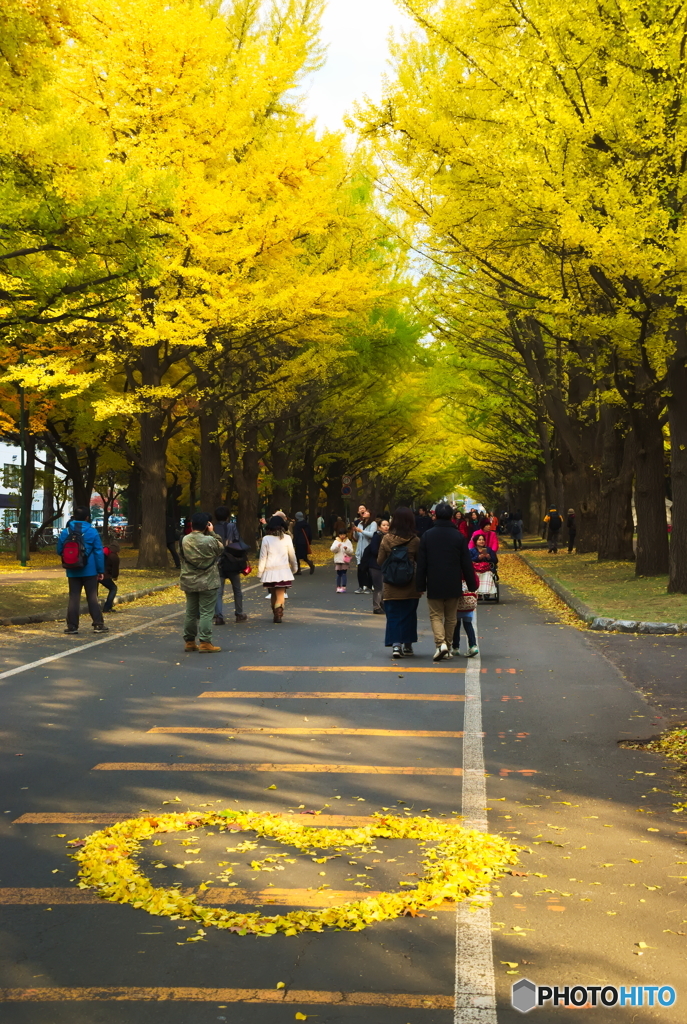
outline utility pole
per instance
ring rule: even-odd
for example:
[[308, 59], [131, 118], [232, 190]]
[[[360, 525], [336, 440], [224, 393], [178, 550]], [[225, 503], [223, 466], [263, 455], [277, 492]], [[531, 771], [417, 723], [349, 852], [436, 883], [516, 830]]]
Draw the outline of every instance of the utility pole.
[[25, 445], [25, 403], [24, 386], [20, 385], [19, 399], [20, 407], [20, 437], [21, 459], [21, 492], [19, 526], [19, 534], [20, 540], [19, 549], [21, 566], [27, 566], [27, 532], [28, 518], [26, 506], [26, 468]]

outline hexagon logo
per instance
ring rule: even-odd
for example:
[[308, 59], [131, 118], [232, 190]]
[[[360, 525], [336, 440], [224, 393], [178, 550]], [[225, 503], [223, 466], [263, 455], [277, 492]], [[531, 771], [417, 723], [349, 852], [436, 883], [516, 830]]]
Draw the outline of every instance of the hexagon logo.
[[535, 984], [528, 979], [524, 978], [513, 984], [511, 1001], [513, 1008], [525, 1014], [537, 1006], [537, 988]]

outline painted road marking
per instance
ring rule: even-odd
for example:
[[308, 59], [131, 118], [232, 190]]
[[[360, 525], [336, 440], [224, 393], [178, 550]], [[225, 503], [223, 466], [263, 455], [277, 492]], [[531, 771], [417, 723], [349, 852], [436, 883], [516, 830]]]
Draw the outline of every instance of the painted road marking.
[[530, 776], [534, 774], [538, 774], [538, 770], [528, 769], [518, 769], [520, 770], [503, 768], [499, 770], [499, 776], [504, 777], [514, 773], [521, 774], [525, 776]]
[[210, 1003], [258, 1003], [314, 1005], [387, 1006], [414, 1009], [450, 1009], [454, 1002], [451, 996], [384, 993], [349, 993], [332, 991], [257, 989], [117, 987], [63, 988], [42, 987], [38, 988], [0, 988], [0, 1002], [78, 1002], [95, 1001], [99, 1002], [120, 1001], [140, 1002], [145, 1001], [205, 1002]]
[[[342, 903], [379, 896], [383, 891], [368, 889], [315, 891], [302, 888], [269, 888], [262, 890], [248, 890], [239, 888], [211, 887], [199, 894], [195, 888], [180, 890], [187, 895], [194, 895], [198, 903], [205, 905], [248, 905], [253, 906], [272, 905], [319, 908], [335, 905], [334, 901]], [[0, 888], [0, 905], [29, 906], [86, 904], [91, 905], [109, 905], [109, 901], [98, 895], [96, 891], [70, 887], [22, 888]], [[456, 903], [448, 902], [431, 909], [431, 912], [456, 912]]]
[[463, 731], [401, 730], [354, 728], [271, 728], [267, 727], [243, 728], [165, 727], [154, 727], [146, 732], [156, 734], [227, 734], [234, 735], [238, 734], [281, 735], [346, 735], [410, 737], [462, 738]]
[[[144, 812], [128, 811], [130, 812], [90, 813], [61, 812], [53, 813], [27, 813], [12, 821], [12, 824], [109, 824], [142, 816], [150, 817], [157, 813], [169, 813], [165, 811], [157, 812]], [[285, 812], [277, 814], [277, 817], [307, 825], [322, 827], [359, 827], [379, 823], [379, 817], [356, 815], [326, 815], [315, 812], [302, 814]], [[227, 829], [237, 828], [231, 823], [227, 823]]]
[[[454, 1024], [497, 1024], [495, 985], [490, 911], [488, 907], [473, 909], [467, 903], [458, 904], [456, 915], [456, 954], [454, 1008]], [[488, 830], [485, 767], [482, 734], [481, 687], [480, 655], [476, 655], [467, 668], [465, 682], [466, 703], [464, 719], [462, 808], [465, 826], [484, 832]]]
[[462, 702], [466, 699], [463, 695], [445, 694], [410, 694], [390, 693], [350, 692], [321, 692], [317, 691], [309, 692], [261, 691], [206, 691], [199, 694], [199, 698], [205, 698], [270, 699], [347, 699], [370, 700], [406, 700]]
[[[46, 657], [33, 662], [18, 666], [0, 673], [0, 679], [6, 678], [83, 651], [141, 631], [159, 623], [165, 622], [183, 614], [185, 609], [181, 608], [168, 615], [154, 618], [143, 624], [112, 634], [100, 639], [68, 649], [57, 654]], [[244, 593], [261, 586], [260, 582], [244, 589]]]
[[101, 639], [77, 646], [56, 654], [14, 668], [0, 673], [0, 680], [80, 652], [115, 640], [143, 630], [152, 625], [164, 622], [183, 614], [183, 608], [171, 614], [153, 619], [141, 625], [105, 637]]
[[415, 666], [411, 667], [402, 666], [398, 665], [372, 666], [277, 666], [240, 666], [239, 671], [261, 672], [265, 673], [270, 672], [347, 672], [370, 673], [395, 673], [404, 675], [411, 673], [439, 673], [464, 674], [466, 669], [462, 667], [432, 666], [422, 667]]
[[332, 764], [227, 763], [218, 763], [174, 764], [150, 762], [138, 763], [98, 763], [92, 770], [109, 771], [165, 771], [180, 772], [203, 771], [226, 772], [265, 772], [316, 773], [418, 775], [461, 776], [463, 770], [459, 768], [396, 767]]

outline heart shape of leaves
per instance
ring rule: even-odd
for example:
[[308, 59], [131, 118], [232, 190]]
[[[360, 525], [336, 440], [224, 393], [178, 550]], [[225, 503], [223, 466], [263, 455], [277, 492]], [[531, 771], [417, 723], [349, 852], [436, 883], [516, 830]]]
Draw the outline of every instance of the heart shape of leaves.
[[[106, 901], [131, 904], [156, 915], [185, 919], [242, 934], [272, 935], [280, 932], [291, 936], [306, 931], [320, 932], [329, 927], [358, 931], [377, 921], [393, 919], [406, 914], [415, 916], [444, 902], [468, 899], [485, 900], [484, 890], [493, 878], [502, 876], [507, 865], [517, 863], [517, 848], [501, 837], [462, 828], [458, 819], [440, 820], [422, 817], [401, 818], [380, 814], [374, 824], [342, 829], [305, 826], [275, 814], [229, 811], [206, 813], [171, 813], [119, 822], [72, 844], [79, 849], [72, 857], [79, 862], [80, 888], [95, 888]], [[176, 888], [158, 888], [142, 873], [132, 856], [139, 851], [141, 843], [157, 834], [195, 830], [200, 827], [214, 827], [220, 830], [249, 831], [305, 851], [370, 845], [378, 838], [437, 842], [438, 846], [427, 849], [423, 864], [425, 871], [416, 888], [401, 892], [387, 892], [315, 911], [299, 910], [282, 915], [267, 916], [196, 904], [196, 895], [189, 895]]]

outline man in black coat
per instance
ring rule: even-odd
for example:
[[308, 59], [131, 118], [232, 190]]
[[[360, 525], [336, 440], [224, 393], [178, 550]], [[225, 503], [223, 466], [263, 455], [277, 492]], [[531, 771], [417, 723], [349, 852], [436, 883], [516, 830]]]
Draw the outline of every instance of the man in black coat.
[[441, 503], [435, 508], [436, 522], [422, 537], [417, 558], [416, 589], [427, 594], [431, 623], [436, 645], [434, 660], [438, 661], [448, 657], [456, 623], [458, 599], [463, 595], [462, 583], [464, 578], [470, 591], [476, 591], [478, 586], [466, 539], [452, 523], [453, 510], [449, 504]]

